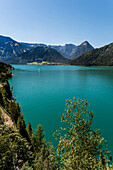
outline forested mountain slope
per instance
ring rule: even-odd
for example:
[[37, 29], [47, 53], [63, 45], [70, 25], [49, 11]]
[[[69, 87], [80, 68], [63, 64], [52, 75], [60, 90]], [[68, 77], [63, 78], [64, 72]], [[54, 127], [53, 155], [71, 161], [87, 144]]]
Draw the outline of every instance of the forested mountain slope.
[[72, 65], [77, 65], [92, 66], [113, 66], [113, 43], [110, 44], [100, 48], [91, 50], [83, 54], [74, 60], [72, 61], [71, 62]]

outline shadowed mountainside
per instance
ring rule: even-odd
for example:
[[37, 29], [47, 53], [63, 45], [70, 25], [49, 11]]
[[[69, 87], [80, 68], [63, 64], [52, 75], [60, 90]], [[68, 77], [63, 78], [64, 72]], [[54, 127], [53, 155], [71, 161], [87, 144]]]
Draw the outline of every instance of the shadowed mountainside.
[[90, 45], [89, 42], [86, 41], [84, 42], [80, 45], [76, 47], [78, 48], [76, 48], [74, 53], [68, 58], [72, 60], [73, 60], [82, 54], [92, 49], [94, 49], [93, 46]]
[[12, 62], [14, 58], [20, 54], [21, 54], [29, 50], [29, 48], [28, 48], [22, 44], [17, 42], [18, 41], [15, 41], [9, 37], [1, 36], [0, 37], [0, 59], [1, 63], [2, 61], [4, 62], [11, 63], [11, 60]]
[[51, 48], [45, 47], [41, 46], [43, 47], [36, 46], [38, 47], [34, 48], [31, 50], [27, 52], [22, 54], [19, 56], [15, 58], [15, 63], [24, 64], [35, 62], [36, 62], [40, 63], [44, 61], [46, 62], [53, 63], [51, 62], [58, 63], [67, 63], [70, 61], [64, 57], [58, 52], [55, 50]]
[[113, 43], [110, 44], [100, 48], [91, 50], [83, 54], [77, 58], [75, 60], [71, 61], [71, 65], [78, 65], [93, 66], [113, 66]]
[[[80, 45], [77, 46], [73, 44], [65, 44], [64, 46], [58, 45], [48, 45], [40, 43], [30, 43], [18, 42], [9, 37], [3, 36], [1, 34], [0, 39], [0, 61], [3, 62], [10, 64], [14, 63], [16, 64], [23, 63], [25, 62], [20, 62], [20, 58], [18, 61], [18, 56], [33, 49], [33, 48], [40, 47], [46, 47], [54, 49], [60, 53], [60, 54], [66, 58], [71, 59], [71, 60], [77, 57], [83, 53], [93, 48], [90, 44], [86, 41]], [[43, 56], [40, 56], [40, 58], [43, 58]], [[32, 58], [31, 59], [32, 61]]]

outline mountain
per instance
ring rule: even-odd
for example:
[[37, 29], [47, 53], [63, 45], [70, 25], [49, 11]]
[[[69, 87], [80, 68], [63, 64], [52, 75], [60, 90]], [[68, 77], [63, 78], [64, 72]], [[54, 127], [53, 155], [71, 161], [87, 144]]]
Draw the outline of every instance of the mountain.
[[29, 63], [36, 62], [40, 63], [44, 61], [47, 62], [52, 63], [50, 62], [59, 63], [65, 63], [69, 62], [69, 60], [62, 56], [59, 52], [54, 49], [47, 47], [39, 46], [41, 47], [37, 46], [36, 48], [31, 49], [31, 50], [20, 55], [16, 57], [15, 58], [14, 62], [13, 63], [25, 64]]
[[[6, 37], [1, 35], [0, 38], [0, 61], [3, 62], [10, 64], [15, 63], [21, 62], [20, 61], [18, 57], [18, 56], [33, 49], [33, 48], [40, 47], [46, 47], [54, 49], [60, 53], [62, 57], [64, 56], [65, 58], [70, 59], [72, 60], [80, 55], [85, 52], [91, 49], [93, 49], [93, 47], [86, 41], [80, 45], [78, 46], [77, 46], [73, 44], [65, 44], [64, 46], [58, 45], [58, 46], [53, 45], [49, 45], [38, 43], [30, 43], [18, 42], [9, 37]], [[62, 58], [61, 60], [63, 61]]]
[[75, 59], [76, 58], [85, 52], [90, 50], [93, 49], [94, 49], [93, 46], [90, 45], [89, 42], [86, 41], [84, 42], [80, 45], [77, 46], [73, 44], [66, 44], [63, 46], [60, 45], [60, 46], [49, 45], [50, 48], [53, 48], [63, 55], [65, 57], [71, 60]]
[[83, 54], [77, 58], [72, 61], [71, 60], [71, 65], [78, 65], [93, 66], [113, 66], [113, 43], [110, 44], [100, 48], [91, 50]]
[[6, 62], [11, 63], [11, 60], [12, 62], [14, 58], [20, 54], [22, 54], [24, 52], [28, 51], [29, 49], [25, 46], [23, 44], [19, 43], [16, 41], [10, 38], [11, 37], [0, 36], [0, 61], [2, 61]]
[[38, 43], [40, 44], [36, 43], [26, 43], [22, 42], [21, 44], [22, 44], [28, 48], [30, 51], [33, 47], [34, 48], [38, 46], [48, 46], [45, 44]]
[[76, 45], [72, 44], [65, 44], [64, 46], [58, 45], [59, 46], [51, 45], [47, 46], [56, 50], [64, 56], [64, 57], [69, 58], [71, 54], [72, 55], [75, 51], [75, 49], [78, 47]]
[[80, 45], [76, 47], [78, 48], [76, 48], [74, 53], [71, 55], [70, 55], [69, 59], [73, 60], [82, 54], [92, 49], [94, 49], [93, 46], [90, 45], [89, 42], [86, 41], [84, 42]]
[[[15, 63], [26, 63], [26, 61], [32, 61], [30, 62], [35, 61], [41, 61], [39, 62], [44, 61], [59, 62], [63, 63], [61, 62], [65, 62], [67, 61], [62, 55], [57, 52], [55, 51], [57, 50], [51, 50], [49, 49], [46, 44], [36, 43], [24, 43], [20, 42], [20, 43], [16, 41], [9, 37], [6, 37], [1, 35], [0, 38], [0, 61], [3, 62], [10, 64]], [[36, 52], [36, 58], [38, 53], [39, 54], [38, 59], [35, 59], [31, 56], [31, 60], [29, 56], [29, 60], [27, 60], [23, 59], [24, 54], [23, 53], [30, 51], [31, 49], [31, 52], [29, 53], [27, 53], [27, 55], [31, 54], [32, 56], [32, 52], [34, 54]], [[47, 56], [49, 56], [49, 52], [52, 57], [53, 55], [53, 58], [51, 59]], [[33, 49], [37, 47], [42, 47], [42, 48], [38, 48], [35, 50], [37, 51], [33, 50]], [[20, 56], [22, 53], [22, 60], [19, 58], [21, 58]], [[44, 47], [46, 47], [48, 48], [43, 48]], [[41, 60], [39, 59], [40, 57], [41, 59]], [[45, 58], [44, 55], [46, 56]], [[38, 51], [39, 49], [39, 53]], [[43, 60], [43, 56], [44, 58]], [[60, 58], [61, 56], [61, 60]], [[26, 57], [26, 54], [25, 55]]]

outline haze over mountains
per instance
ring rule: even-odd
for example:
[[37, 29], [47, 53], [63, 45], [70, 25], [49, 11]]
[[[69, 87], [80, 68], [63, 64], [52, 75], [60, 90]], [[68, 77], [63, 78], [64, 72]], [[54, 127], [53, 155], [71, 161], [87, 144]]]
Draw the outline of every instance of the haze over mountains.
[[[48, 58], [48, 54], [46, 52], [45, 54], [45, 58], [43, 55], [38, 57], [42, 58], [47, 61], [46, 57], [46, 53], [49, 61], [51, 61], [58, 62], [57, 58], [56, 61], [54, 60], [56, 57], [56, 55], [59, 59], [61, 56], [61, 60], [63, 64], [63, 58], [64, 60], [64, 64], [67, 61], [69, 61], [64, 58], [72, 59], [71, 60], [79, 56], [80, 54], [85, 52], [93, 48], [90, 44], [86, 41], [80, 45], [78, 46], [77, 46], [73, 44], [67, 44], [63, 46], [59, 45], [58, 46], [50, 45], [36, 43], [26, 43], [18, 42], [9, 37], [1, 36], [0, 37], [0, 61], [5, 62], [10, 64], [14, 63], [18, 64], [19, 63], [25, 63], [25, 62], [24, 58], [21, 56], [26, 56], [29, 55], [25, 52], [27, 52], [33, 49], [33, 48], [40, 47], [46, 47], [46, 50], [52, 52], [52, 56], [50, 54], [51, 58], [53, 56], [53, 58], [51, 59]], [[35, 59], [33, 59], [29, 57], [30, 61], [35, 61]], [[40, 60], [41, 61], [39, 58], [38, 60], [36, 55], [36, 61]], [[21, 62], [20, 61], [20, 54], [22, 59]], [[36, 51], [39, 50], [40, 48], [37, 48]], [[43, 48], [40, 49], [43, 49], [45, 52], [45, 49]], [[50, 50], [50, 49], [54, 49], [55, 50]], [[25, 55], [23, 54], [25, 53], [27, 54]], [[24, 60], [23, 62], [22, 61], [23, 60]], [[57, 53], [58, 52], [60, 53]]]

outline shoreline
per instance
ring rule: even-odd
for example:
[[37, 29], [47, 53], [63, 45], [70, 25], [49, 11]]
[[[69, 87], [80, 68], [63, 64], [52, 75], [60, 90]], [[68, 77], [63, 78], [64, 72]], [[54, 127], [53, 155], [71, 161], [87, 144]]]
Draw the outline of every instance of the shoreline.
[[57, 63], [51, 62], [53, 63], [45, 62], [40, 63], [34, 62], [30, 63], [25, 64], [27, 65], [69, 65], [71, 64], [61, 63]]
[[89, 65], [91, 66], [81, 65], [76, 65], [68, 64], [56, 63], [52, 64], [54, 63], [46, 64], [41, 64], [37, 63], [39, 64], [27, 63], [20, 63], [16, 64], [18, 63], [14, 63], [10, 65], [30, 65], [28, 66], [33, 65], [41, 65], [39, 66], [44, 65], [56, 66], [54, 65], [58, 66], [56, 65], [69, 66], [75, 66], [88, 67], [111, 67], [112, 69], [113, 66], [100, 66], [102, 65], [98, 66], [94, 66], [93, 64], [93, 66]]

